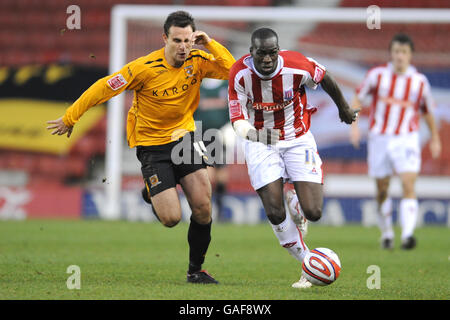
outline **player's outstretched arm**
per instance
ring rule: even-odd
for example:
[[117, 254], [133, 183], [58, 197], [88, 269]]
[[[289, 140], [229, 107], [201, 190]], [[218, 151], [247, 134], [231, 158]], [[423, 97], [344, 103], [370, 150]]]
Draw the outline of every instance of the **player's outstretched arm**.
[[138, 86], [141, 80], [140, 74], [139, 63], [131, 62], [123, 67], [121, 70], [113, 74], [100, 79], [93, 84], [68, 108], [63, 116], [55, 120], [47, 121], [47, 130], [54, 130], [50, 133], [53, 134], [63, 135], [67, 133], [67, 137], [70, 137], [74, 126], [85, 112], [92, 107], [103, 103], [127, 89], [133, 89]]
[[53, 135], [63, 135], [67, 133], [67, 137], [69, 138], [73, 130], [74, 125], [78, 122], [82, 115], [90, 108], [109, 99], [109, 97], [105, 97], [104, 92], [107, 90], [104, 90], [103, 78], [99, 80], [90, 87], [68, 108], [63, 116], [55, 120], [51, 120], [47, 121], [47, 130], [54, 130], [50, 133]]
[[360, 110], [361, 109], [353, 109], [349, 106], [335, 80], [330, 76], [327, 71], [321, 83], [321, 85], [324, 90], [332, 99], [335, 103], [339, 111], [339, 116], [342, 121], [348, 124], [350, 124], [355, 121]]

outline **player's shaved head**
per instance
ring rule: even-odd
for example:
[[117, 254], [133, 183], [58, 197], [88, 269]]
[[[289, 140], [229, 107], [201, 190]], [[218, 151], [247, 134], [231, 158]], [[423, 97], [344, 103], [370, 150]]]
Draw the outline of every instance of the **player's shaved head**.
[[251, 43], [250, 52], [253, 58], [254, 65], [257, 71], [264, 75], [270, 75], [277, 68], [278, 62], [279, 45], [278, 44], [278, 36], [275, 31], [269, 28], [261, 28], [256, 30], [252, 34], [251, 39]]
[[254, 31], [251, 36], [251, 40], [252, 46], [254, 46], [256, 39], [261, 40], [265, 40], [273, 38], [275, 38], [278, 45], [278, 36], [276, 32], [272, 29], [264, 27], [262, 28], [260, 28]]

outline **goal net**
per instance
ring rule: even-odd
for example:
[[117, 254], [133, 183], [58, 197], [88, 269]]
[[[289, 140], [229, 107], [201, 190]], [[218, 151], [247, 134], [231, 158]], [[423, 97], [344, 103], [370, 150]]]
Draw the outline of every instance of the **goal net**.
[[[110, 73], [117, 71], [127, 62], [161, 48], [164, 44], [162, 38], [164, 20], [172, 11], [183, 10], [190, 12], [195, 19], [198, 30], [203, 30], [209, 35], [227, 47], [236, 59], [249, 52], [251, 32], [261, 26], [271, 27], [278, 33], [280, 48], [299, 51], [323, 64], [335, 77], [342, 87], [349, 102], [356, 88], [369, 68], [389, 60], [388, 45], [393, 35], [398, 32], [405, 32], [411, 35], [416, 44], [416, 52], [413, 63], [420, 68], [431, 70], [450, 68], [450, 43], [443, 40], [448, 38], [450, 9], [381, 9], [377, 7], [365, 8], [339, 8], [326, 6], [318, 8], [288, 7], [230, 7], [127, 5], [118, 5], [113, 8], [111, 17], [110, 56]], [[103, 218], [116, 219], [122, 216], [126, 206], [124, 203], [127, 190], [133, 190], [134, 194], [140, 195], [136, 191], [143, 187], [139, 163], [136, 158], [134, 149], [129, 149], [126, 144], [125, 131], [126, 114], [131, 105], [133, 92], [128, 92], [111, 99], [108, 106], [108, 120], [106, 162], [105, 204], [100, 213]], [[336, 109], [329, 98], [320, 89], [309, 94], [309, 102], [319, 106], [318, 119], [313, 119], [313, 129], [319, 147], [329, 147], [332, 153], [334, 147], [348, 142], [348, 127], [339, 122]], [[448, 98], [448, 92], [444, 90], [436, 90], [435, 95], [438, 104]], [[360, 123], [364, 128], [366, 124], [363, 116]]]

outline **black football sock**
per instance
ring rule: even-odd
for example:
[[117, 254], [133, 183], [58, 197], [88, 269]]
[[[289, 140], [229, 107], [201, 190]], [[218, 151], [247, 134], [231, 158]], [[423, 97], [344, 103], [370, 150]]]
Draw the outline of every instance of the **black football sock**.
[[188, 232], [188, 241], [190, 249], [189, 252], [189, 267], [188, 271], [190, 274], [201, 270], [201, 267], [204, 262], [206, 253], [210, 243], [211, 239], [211, 227], [212, 221], [207, 224], [200, 224], [194, 221], [191, 216]]
[[216, 202], [218, 210], [218, 217], [220, 221], [223, 221], [224, 219], [223, 208], [223, 200], [224, 196], [226, 193], [226, 185], [222, 182], [218, 182], [215, 189]]

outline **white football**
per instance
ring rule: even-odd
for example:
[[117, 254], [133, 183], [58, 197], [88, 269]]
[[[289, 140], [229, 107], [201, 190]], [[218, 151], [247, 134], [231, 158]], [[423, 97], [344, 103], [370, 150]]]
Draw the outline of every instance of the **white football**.
[[328, 285], [334, 282], [339, 276], [341, 269], [341, 264], [340, 260], [338, 256], [335, 252], [330, 249], [326, 248], [317, 248], [312, 250], [307, 253], [303, 260], [302, 266], [303, 272], [304, 277], [314, 285], [323, 286]]

